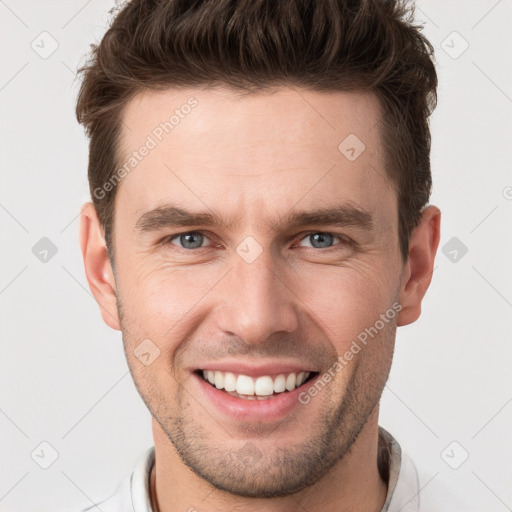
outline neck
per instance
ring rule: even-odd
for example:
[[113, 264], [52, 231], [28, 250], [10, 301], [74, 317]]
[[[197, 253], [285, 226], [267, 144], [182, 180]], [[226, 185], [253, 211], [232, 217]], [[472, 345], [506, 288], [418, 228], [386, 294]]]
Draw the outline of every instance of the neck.
[[381, 512], [387, 492], [387, 482], [383, 481], [378, 470], [378, 409], [371, 416], [349, 451], [328, 473], [314, 484], [290, 496], [274, 498], [245, 498], [217, 490], [190, 470], [182, 461], [159, 424], [153, 419], [152, 423], [155, 446], [155, 464], [152, 470], [150, 480], [151, 499], [153, 512], [170, 512], [176, 510], [191, 510], [212, 511], [235, 509], [250, 512], [294, 512], [300, 507], [308, 511], [337, 512], [360, 511]]

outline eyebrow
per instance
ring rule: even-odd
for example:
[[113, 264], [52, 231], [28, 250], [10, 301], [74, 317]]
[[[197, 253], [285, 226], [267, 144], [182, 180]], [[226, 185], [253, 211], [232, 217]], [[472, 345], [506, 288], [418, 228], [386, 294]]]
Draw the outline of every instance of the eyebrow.
[[[291, 228], [297, 228], [309, 225], [347, 227], [354, 227], [369, 231], [374, 230], [375, 224], [372, 214], [365, 210], [350, 204], [321, 208], [308, 211], [299, 211], [293, 210], [283, 216], [278, 221], [271, 224], [285, 226]], [[200, 226], [218, 227], [227, 229], [231, 229], [237, 225], [240, 219], [238, 218], [227, 220], [213, 211], [193, 212], [173, 205], [164, 205], [148, 211], [141, 215], [134, 228], [141, 233], [147, 233], [170, 227], [177, 228], [181, 227]]]

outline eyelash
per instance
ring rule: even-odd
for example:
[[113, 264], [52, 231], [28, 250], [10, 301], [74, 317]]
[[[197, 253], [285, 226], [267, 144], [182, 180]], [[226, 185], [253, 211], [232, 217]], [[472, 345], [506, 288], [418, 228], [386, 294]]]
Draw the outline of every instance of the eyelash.
[[[336, 249], [336, 245], [353, 246], [354, 244], [353, 240], [344, 235], [334, 233], [325, 231], [313, 230], [303, 234], [299, 241], [300, 242], [312, 234], [328, 234], [338, 238], [341, 242], [330, 247], [324, 248], [319, 248], [309, 247], [309, 248], [324, 252]], [[162, 240], [161, 245], [167, 246], [168, 245], [172, 245], [182, 251], [190, 253], [202, 249], [206, 249], [210, 246], [195, 248], [197, 249], [189, 249], [181, 247], [171, 243], [171, 241], [183, 235], [192, 234], [197, 233], [209, 238], [207, 232], [203, 231], [186, 231], [171, 235]]]

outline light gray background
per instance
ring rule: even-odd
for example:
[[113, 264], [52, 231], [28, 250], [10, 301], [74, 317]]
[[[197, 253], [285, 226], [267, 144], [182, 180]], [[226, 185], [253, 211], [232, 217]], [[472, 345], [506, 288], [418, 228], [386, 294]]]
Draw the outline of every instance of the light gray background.
[[[56, 510], [90, 505], [109, 495], [151, 442], [150, 416], [133, 385], [122, 349], [121, 334], [106, 327], [86, 283], [78, 241], [78, 209], [88, 197], [86, 177], [87, 142], [73, 115], [77, 86], [74, 74], [92, 42], [103, 36], [112, 3], [104, 0], [74, 1], [26, 1], [0, 0], [2, 64], [0, 70], [1, 185], [0, 189], [1, 257], [0, 302], [2, 341], [0, 359], [0, 428], [1, 432], [0, 509], [13, 511]], [[424, 1], [417, 3], [417, 19], [426, 23], [425, 32], [436, 48], [440, 84], [438, 108], [432, 119], [434, 193], [431, 202], [443, 210], [441, 242], [432, 285], [424, 302], [422, 318], [414, 324], [399, 329], [394, 367], [382, 401], [381, 424], [390, 430], [409, 454], [433, 478], [427, 485], [434, 489], [437, 481], [447, 482], [455, 491], [464, 493], [477, 509], [488, 512], [512, 510], [512, 441], [510, 435], [512, 419], [511, 358], [511, 255], [512, 186], [510, 145], [512, 141], [511, 1]], [[31, 249], [44, 236], [56, 245], [58, 252], [45, 263], [36, 258]], [[41, 32], [46, 31], [59, 43], [56, 51], [44, 60], [30, 45], [49, 51], [53, 43]], [[458, 250], [456, 262], [450, 245], [442, 252], [444, 246], [461, 242], [468, 248], [467, 255]], [[35, 463], [49, 463], [52, 450], [41, 442], [48, 442], [59, 456], [47, 470]], [[467, 451], [469, 458], [457, 469], [452, 469], [462, 461]], [[459, 56], [466, 40], [469, 47]]]

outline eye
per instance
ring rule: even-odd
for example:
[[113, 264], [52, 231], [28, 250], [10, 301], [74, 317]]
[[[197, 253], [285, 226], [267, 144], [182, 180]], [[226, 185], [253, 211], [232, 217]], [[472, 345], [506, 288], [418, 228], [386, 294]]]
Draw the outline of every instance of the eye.
[[[317, 249], [328, 249], [337, 245], [350, 245], [351, 241], [347, 237], [327, 232], [316, 231], [305, 234], [298, 245], [303, 246], [304, 241], [310, 241], [309, 247]], [[170, 244], [186, 250], [193, 250], [203, 248], [209, 246], [203, 244], [209, 239], [204, 233], [197, 231], [192, 231], [176, 234], [168, 237], [161, 242], [164, 245]], [[339, 242], [335, 243], [336, 238]]]
[[[203, 242], [208, 239], [203, 233], [196, 231], [191, 231], [193, 232], [188, 232], [177, 234], [167, 238], [163, 243], [166, 244], [179, 245], [177, 246], [186, 249], [191, 250], [201, 248], [203, 247]], [[179, 244], [172, 243], [176, 238], [179, 242]]]
[[[341, 235], [337, 235], [332, 233], [315, 231], [317, 232], [311, 232], [305, 235], [301, 240], [309, 240], [311, 244], [311, 247], [318, 249], [324, 249], [332, 247], [333, 242], [336, 238], [341, 241], [342, 245], [346, 245], [350, 244], [350, 240], [345, 237]], [[300, 242], [299, 245], [303, 245]]]

